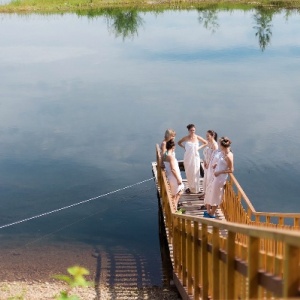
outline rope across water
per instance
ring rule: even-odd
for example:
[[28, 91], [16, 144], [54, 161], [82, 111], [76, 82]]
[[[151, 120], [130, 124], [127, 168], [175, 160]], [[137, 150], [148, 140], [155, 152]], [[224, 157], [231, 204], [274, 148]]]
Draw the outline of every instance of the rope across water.
[[0, 226], [0, 229], [6, 228], [15, 225], [25, 222], [42, 217], [50, 214], [64, 210], [70, 208], [89, 202], [106, 196], [113, 194], [132, 187], [136, 186], [154, 179], [154, 177], [151, 177], [151, 178], [141, 181], [131, 185], [103, 194], [89, 199], [85, 200], [66, 206], [47, 212], [37, 215], [27, 218], [17, 221], [7, 224]]

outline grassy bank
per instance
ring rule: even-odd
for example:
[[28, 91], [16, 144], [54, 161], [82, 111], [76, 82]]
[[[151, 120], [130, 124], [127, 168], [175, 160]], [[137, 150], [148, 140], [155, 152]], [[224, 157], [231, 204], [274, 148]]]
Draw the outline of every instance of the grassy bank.
[[13, 0], [10, 4], [0, 5], [0, 12], [5, 13], [31, 13], [35, 12], [40, 13], [73, 13], [88, 14], [94, 11], [111, 8], [129, 8], [144, 11], [171, 9], [246, 9], [267, 7], [270, 8], [285, 8], [289, 9], [296, 8], [300, 8], [300, 0], [227, 0], [223, 1], [207, 0]]

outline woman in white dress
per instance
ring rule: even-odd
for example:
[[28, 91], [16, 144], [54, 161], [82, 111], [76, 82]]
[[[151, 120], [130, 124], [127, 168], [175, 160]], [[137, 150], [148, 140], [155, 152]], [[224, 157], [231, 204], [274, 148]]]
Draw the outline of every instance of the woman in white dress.
[[172, 139], [166, 143], [166, 147], [167, 151], [164, 155], [164, 159], [165, 169], [169, 184], [175, 207], [176, 207], [177, 210], [179, 199], [183, 192], [184, 188], [178, 162], [175, 156], [175, 143]]
[[226, 182], [229, 173], [232, 173], [234, 170], [233, 158], [233, 154], [230, 149], [231, 141], [226, 137], [222, 137], [220, 140], [220, 150], [218, 155], [214, 158], [216, 162], [214, 160], [212, 167], [214, 170], [212, 175], [209, 179], [207, 185], [205, 199], [205, 203], [207, 207], [207, 211], [204, 215], [204, 217], [215, 218], [215, 212], [217, 208], [221, 203], [223, 198], [224, 186]]
[[[178, 143], [179, 146], [185, 149], [184, 158], [184, 165], [188, 186], [185, 193], [200, 193], [200, 157], [199, 150], [207, 145], [207, 141], [200, 136], [196, 135], [196, 129], [194, 124], [189, 124], [187, 127], [189, 134], [181, 139]], [[199, 145], [200, 142], [203, 145]]]
[[206, 190], [208, 174], [209, 172], [212, 168], [209, 168], [211, 160], [212, 160], [214, 151], [218, 149], [217, 137], [217, 133], [216, 132], [212, 130], [208, 130], [206, 134], [206, 138], [208, 142], [203, 151], [204, 160], [203, 158], [204, 166], [204, 171], [203, 186], [204, 196]]

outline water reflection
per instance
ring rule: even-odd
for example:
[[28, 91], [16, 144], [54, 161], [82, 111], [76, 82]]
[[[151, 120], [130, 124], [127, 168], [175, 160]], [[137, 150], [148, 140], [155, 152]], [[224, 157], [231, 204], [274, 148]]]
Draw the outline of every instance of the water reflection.
[[[113, 33], [117, 38], [120, 37], [124, 40], [127, 39], [132, 39], [138, 35], [138, 30], [144, 23], [144, 21], [137, 9], [128, 9], [112, 8], [108, 8], [110, 9], [92, 10], [88, 11], [87, 16], [90, 18], [94, 18], [99, 16], [103, 16], [105, 18], [109, 32]], [[84, 15], [87, 13], [85, 12], [80, 13], [80, 15]]]
[[203, 25], [204, 28], [212, 32], [214, 34], [219, 27], [218, 18], [218, 11], [215, 9], [209, 9], [205, 10], [201, 9], [202, 10], [198, 10], [198, 15], [199, 13], [198, 19], [199, 23]]
[[[90, 18], [101, 16], [105, 17], [108, 29], [110, 33], [114, 34], [116, 38], [120, 37], [124, 40], [129, 39], [133, 39], [138, 36], [139, 28], [145, 24], [144, 20], [141, 16], [141, 12], [135, 9], [119, 9], [110, 8], [112, 9], [92, 10], [87, 13], [86, 12], [78, 13], [81, 15], [86, 15]], [[273, 24], [272, 23], [273, 19], [276, 14], [284, 14], [286, 22], [291, 15], [299, 12], [296, 10], [292, 10], [259, 8], [252, 11], [252, 17], [255, 23], [253, 27], [255, 36], [258, 40], [258, 44], [261, 51], [265, 51], [271, 42]], [[198, 16], [197, 17], [198, 21], [205, 29], [213, 34], [219, 30], [221, 25], [219, 19], [219, 15], [225, 11], [215, 7], [211, 7], [207, 9], [197, 9]], [[234, 10], [229, 10], [230, 12], [234, 12]]]
[[117, 10], [108, 10], [105, 14], [109, 31], [114, 33], [116, 37], [120, 37], [124, 40], [127, 38], [133, 38], [138, 35], [138, 28], [144, 24], [143, 20], [140, 16], [137, 10], [128, 10], [124, 11], [124, 10], [119, 9]]
[[272, 25], [271, 23], [275, 12], [268, 9], [261, 8], [261, 9], [256, 10], [256, 11], [253, 16], [254, 19], [256, 24], [253, 28], [256, 30], [255, 36], [257, 36], [258, 37], [259, 45], [262, 51], [264, 51], [270, 42], [271, 40], [272, 33], [271, 29]]

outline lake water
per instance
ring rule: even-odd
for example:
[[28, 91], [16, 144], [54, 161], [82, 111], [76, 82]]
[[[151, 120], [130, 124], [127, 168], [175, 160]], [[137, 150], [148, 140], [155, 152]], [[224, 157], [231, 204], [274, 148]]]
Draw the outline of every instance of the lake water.
[[[1, 15], [0, 22], [0, 141], [0, 226], [114, 191], [151, 178], [151, 162], [155, 160], [155, 144], [161, 142], [165, 130], [170, 127], [176, 129], [178, 139], [187, 134], [186, 124], [195, 123], [198, 135], [205, 136], [206, 130], [211, 129], [230, 137], [235, 158], [235, 175], [255, 207], [259, 211], [300, 212], [299, 196], [300, 156], [300, 29], [299, 14], [292, 11], [263, 12], [254, 10], [244, 11], [166, 11], [162, 13], [137, 13], [125, 14], [108, 12], [102, 16], [52, 15]], [[78, 243], [90, 247], [100, 247], [108, 252], [120, 246], [126, 252], [137, 254], [144, 258], [150, 285], [161, 285], [161, 265], [158, 229], [158, 207], [154, 182], [150, 180], [140, 184], [81, 205], [4, 229], [0, 231], [1, 247], [19, 249], [25, 246]], [[183, 150], [179, 147], [176, 152], [179, 159], [183, 157]], [[124, 27], [124, 17], [131, 22]]]

